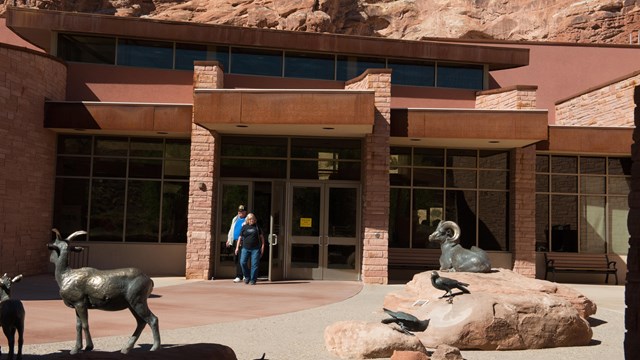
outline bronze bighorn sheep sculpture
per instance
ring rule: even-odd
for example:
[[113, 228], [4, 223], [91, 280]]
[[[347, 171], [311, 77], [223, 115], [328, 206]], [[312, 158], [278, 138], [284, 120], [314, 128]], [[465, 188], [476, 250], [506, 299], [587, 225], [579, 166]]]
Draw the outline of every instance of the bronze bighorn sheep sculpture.
[[459, 244], [460, 228], [454, 221], [441, 221], [434, 232], [429, 237], [429, 242], [439, 242], [442, 253], [440, 259], [440, 270], [443, 271], [469, 272], [484, 273], [491, 271], [491, 265], [487, 252], [473, 245], [469, 250], [464, 248]]
[[24, 331], [25, 311], [21, 301], [10, 298], [11, 286], [22, 279], [22, 274], [12, 278], [5, 273], [0, 279], [0, 323], [7, 339], [9, 348], [8, 359], [10, 360], [14, 358], [15, 333], [18, 332], [18, 346], [17, 359], [22, 360], [23, 337]]
[[98, 309], [110, 311], [129, 309], [137, 321], [137, 327], [127, 343], [120, 351], [125, 354], [132, 349], [146, 324], [151, 327], [154, 343], [150, 350], [155, 351], [161, 347], [158, 319], [149, 309], [147, 300], [153, 289], [154, 284], [151, 278], [138, 269], [134, 268], [126, 268], [110, 270], [99, 270], [87, 267], [76, 269], [70, 268], [68, 263], [69, 253], [82, 251], [83, 247], [71, 246], [69, 241], [78, 236], [88, 233], [84, 231], [77, 231], [70, 235], [66, 239], [62, 239], [58, 230], [52, 229], [56, 236], [54, 242], [47, 245], [52, 251], [50, 261], [55, 264], [55, 277], [60, 289], [60, 296], [66, 305], [76, 310], [76, 343], [70, 354], [75, 354], [82, 349], [82, 331], [84, 330], [86, 341], [85, 351], [90, 351], [94, 347], [89, 330], [88, 317], [88, 309]]

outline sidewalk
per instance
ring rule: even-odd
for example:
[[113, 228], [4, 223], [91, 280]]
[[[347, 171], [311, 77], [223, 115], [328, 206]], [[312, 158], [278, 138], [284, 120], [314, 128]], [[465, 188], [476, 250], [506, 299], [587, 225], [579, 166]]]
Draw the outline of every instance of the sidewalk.
[[[310, 360], [335, 359], [324, 348], [324, 328], [339, 320], [359, 320], [377, 322], [385, 317], [381, 309], [385, 295], [401, 289], [404, 285], [363, 285], [357, 282], [297, 281], [274, 283], [259, 282], [256, 286], [233, 284], [231, 280], [189, 281], [179, 278], [154, 278], [156, 289], [149, 301], [150, 307], [159, 318], [163, 347], [172, 347], [191, 344], [206, 344], [232, 348], [239, 360], [259, 359], [265, 352], [265, 359], [278, 360], [299, 359]], [[548, 358], [561, 359], [599, 359], [616, 360], [624, 358], [622, 343], [624, 336], [624, 286], [600, 285], [570, 285], [597, 303], [598, 310], [591, 320], [594, 334], [591, 346], [519, 351], [461, 351], [466, 360], [528, 360]], [[46, 358], [46, 354], [68, 353], [75, 340], [75, 323], [73, 310], [65, 307], [57, 296], [57, 287], [50, 277], [26, 278], [14, 287], [14, 297], [23, 299], [27, 312], [27, 331], [24, 350], [25, 360]], [[91, 310], [90, 323], [95, 346], [91, 359], [99, 359], [99, 354], [110, 355], [119, 350], [135, 327], [133, 318], [128, 311], [110, 312]], [[135, 348], [148, 348], [152, 341], [150, 331], [146, 327]], [[36, 296], [30, 285], [35, 283], [38, 294], [55, 291], [47, 296]], [[159, 351], [152, 358], [164, 358]], [[6, 340], [3, 336], [0, 345], [5, 346]], [[23, 293], [18, 292], [18, 287], [24, 287]], [[187, 359], [193, 354], [182, 353]]]

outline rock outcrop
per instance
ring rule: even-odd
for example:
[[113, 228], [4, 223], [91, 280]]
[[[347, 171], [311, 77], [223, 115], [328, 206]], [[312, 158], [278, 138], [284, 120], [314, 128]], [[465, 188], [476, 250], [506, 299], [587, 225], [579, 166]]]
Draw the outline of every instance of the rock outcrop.
[[471, 1], [449, 0], [110, 0], [80, 0], [76, 1], [54, 0], [4, 0], [4, 5], [0, 5], [0, 14], [4, 12], [4, 6], [13, 5], [55, 10], [98, 13], [159, 19], [302, 31], [323, 32], [407, 39], [442, 38], [520, 40], [626, 44], [631, 41], [637, 44], [640, 27], [640, 0], [595, 0], [587, 1], [565, 0], [483, 0]]
[[[383, 304], [386, 308], [408, 312], [421, 319], [430, 319], [429, 326], [425, 332], [415, 334], [427, 348], [445, 344], [463, 349], [508, 350], [588, 345], [593, 333], [585, 318], [596, 313], [596, 305], [581, 294], [566, 286], [546, 281], [527, 278], [505, 269], [498, 269], [494, 272], [486, 274], [474, 273], [443, 273], [448, 277], [469, 284], [470, 294], [455, 296], [451, 304], [445, 299], [439, 299], [443, 292], [434, 288], [431, 284], [429, 272], [418, 274], [406, 285], [403, 291], [388, 294]], [[420, 306], [413, 306], [417, 300], [428, 300], [427, 304]]]
[[414, 336], [409, 336], [386, 325], [379, 323], [370, 323], [359, 321], [341, 321], [328, 326], [325, 330], [324, 336], [326, 349], [334, 355], [342, 359], [357, 359], [388, 358], [392, 356], [395, 350], [402, 351], [414, 351], [426, 353], [426, 350], [418, 338]]

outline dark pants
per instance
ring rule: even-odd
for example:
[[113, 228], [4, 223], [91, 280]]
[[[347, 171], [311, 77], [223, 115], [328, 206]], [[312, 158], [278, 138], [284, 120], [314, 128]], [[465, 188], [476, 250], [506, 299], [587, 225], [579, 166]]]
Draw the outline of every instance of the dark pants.
[[240, 259], [242, 250], [242, 246], [240, 248], [237, 255], [235, 255], [235, 251], [237, 244], [237, 239], [233, 241], [232, 250], [234, 253], [234, 261], [236, 269], [236, 277], [242, 279], [243, 277], [242, 267], [240, 263]]

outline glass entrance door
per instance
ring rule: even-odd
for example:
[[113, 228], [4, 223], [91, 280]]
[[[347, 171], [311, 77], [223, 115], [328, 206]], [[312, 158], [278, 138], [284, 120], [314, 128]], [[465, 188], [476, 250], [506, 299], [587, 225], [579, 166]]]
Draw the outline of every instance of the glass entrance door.
[[226, 247], [227, 235], [231, 221], [236, 212], [238, 205], [243, 204], [248, 210], [256, 215], [258, 225], [265, 234], [265, 251], [259, 265], [259, 278], [272, 281], [282, 279], [284, 270], [283, 257], [283, 247], [280, 243], [284, 240], [280, 233], [284, 227], [283, 223], [285, 206], [285, 181], [255, 181], [251, 182], [239, 181], [222, 181], [220, 190], [219, 231], [218, 251], [215, 272], [215, 277], [235, 277], [235, 268], [233, 252], [234, 249]]
[[358, 185], [345, 184], [313, 183], [291, 183], [290, 188], [290, 202], [288, 232], [287, 236], [289, 240], [287, 256], [287, 277], [294, 279], [308, 279], [357, 280], [359, 275], [360, 261], [360, 251], [359, 240], [360, 234], [359, 189]]

